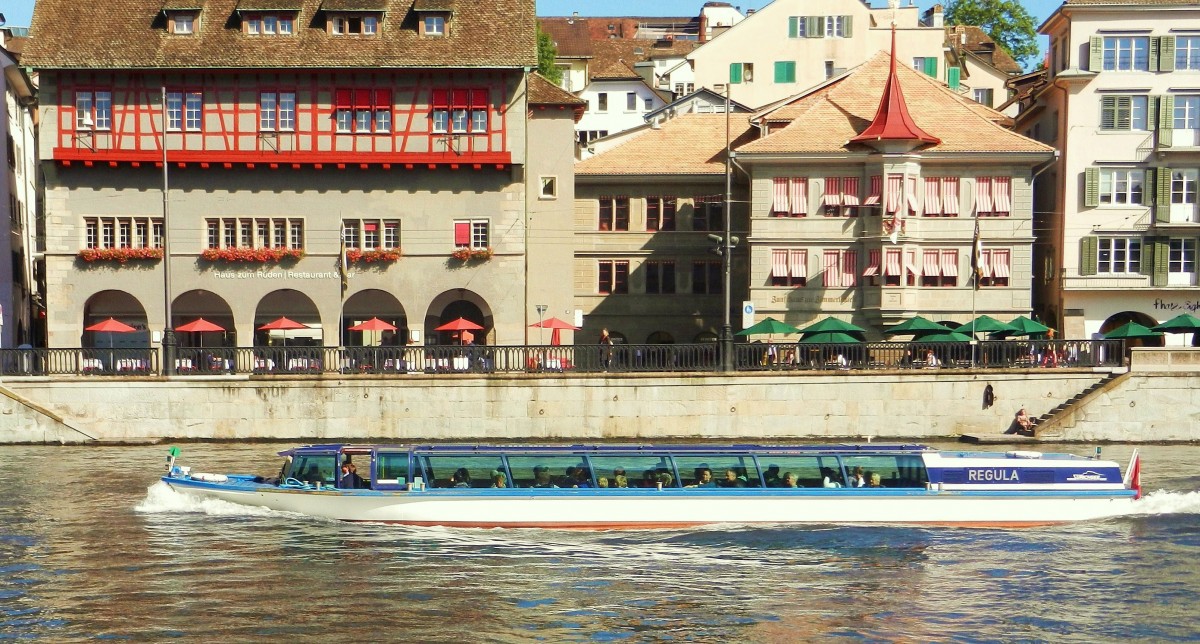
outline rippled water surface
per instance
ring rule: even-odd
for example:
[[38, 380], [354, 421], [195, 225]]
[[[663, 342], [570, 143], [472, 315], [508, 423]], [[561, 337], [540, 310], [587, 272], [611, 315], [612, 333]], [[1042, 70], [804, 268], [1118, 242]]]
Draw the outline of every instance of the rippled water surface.
[[[157, 484], [167, 447], [0, 447], [0, 638], [38, 638], [49, 641], [118, 640], [420, 642], [479, 641], [877, 641], [1194, 641], [1200, 638], [1200, 486], [1194, 477], [1200, 446], [1143, 447], [1145, 488], [1152, 491], [1137, 515], [1100, 522], [1030, 530], [985, 530], [876, 527], [720, 527], [688, 531], [583, 532], [526, 530], [457, 530], [343, 524], [216, 503], [196, 503]], [[183, 462], [203, 471], [274, 472], [282, 445], [183, 444]], [[1109, 445], [1103, 456], [1125, 463], [1131, 448]], [[1064, 445], [1064, 451], [1089, 452], [1090, 448]]]

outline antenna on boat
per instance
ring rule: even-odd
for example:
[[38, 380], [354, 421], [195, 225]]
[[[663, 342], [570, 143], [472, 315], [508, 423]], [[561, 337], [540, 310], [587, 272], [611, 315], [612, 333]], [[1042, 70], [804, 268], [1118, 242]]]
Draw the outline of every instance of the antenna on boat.
[[1099, 460], [1101, 458], [1102, 450], [1102, 446], [1096, 446], [1095, 451], [1095, 459]]

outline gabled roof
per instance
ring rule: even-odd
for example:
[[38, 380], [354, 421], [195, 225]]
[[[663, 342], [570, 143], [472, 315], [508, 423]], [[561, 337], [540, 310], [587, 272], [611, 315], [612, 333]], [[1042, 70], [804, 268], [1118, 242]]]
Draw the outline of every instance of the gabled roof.
[[1000, 46], [980, 27], [967, 25], [953, 25], [945, 27], [946, 37], [946, 44], [956, 52], [962, 54], [971, 54], [978, 60], [995, 68], [1007, 74], [1019, 74], [1024, 70], [1004, 48]]
[[[686, 114], [666, 122], [658, 129], [652, 129], [619, 146], [575, 164], [575, 176], [600, 175], [725, 175], [726, 114]], [[748, 142], [756, 135], [746, 115], [730, 114], [729, 119], [733, 148]]]
[[588, 22], [586, 18], [539, 18], [538, 23], [542, 30], [550, 36], [556, 47], [556, 56], [566, 58], [584, 58], [592, 56], [592, 39], [589, 33]]
[[[738, 149], [738, 153], [781, 153], [785, 154], [838, 153], [869, 150], [864, 145], [849, 142], [868, 128], [878, 108], [891, 66], [890, 56], [882, 50], [865, 63], [833, 82], [820, 87], [768, 113], [755, 115], [763, 120], [790, 121], [788, 125]], [[1053, 148], [1018, 134], [1000, 125], [1011, 121], [1007, 117], [949, 90], [943, 83], [902, 65], [897, 65], [896, 80], [902, 88], [914, 123], [941, 142], [925, 148], [921, 152], [986, 152], [1051, 153]]]
[[606, 61], [604, 67], [594, 66], [591, 71], [591, 80], [642, 80], [642, 78], [625, 60], [618, 60], [614, 61]]
[[300, 7], [293, 36], [255, 36], [243, 34], [235, 12], [239, 0], [195, 0], [201, 10], [196, 34], [187, 36], [166, 33], [161, 15], [164, 0], [107, 0], [100, 11], [93, 4], [76, 0], [38, 0], [35, 6], [25, 64], [37, 68], [102, 69], [190, 68], [213, 69], [345, 68], [349, 67], [424, 68], [534, 67], [537, 63], [534, 0], [491, 0], [473, 3], [470, 11], [456, 12], [453, 26], [444, 37], [421, 37], [417, 31], [416, 15], [411, 10], [414, 0], [374, 0], [386, 13], [378, 37], [334, 36], [326, 33], [321, 0], [296, 0]]
[[527, 87], [528, 97], [526, 102], [530, 105], [564, 105], [581, 107], [586, 105], [586, 101], [554, 84], [539, 73], [535, 72], [528, 75]]
[[[646, 113], [645, 118], [648, 120], [660, 113], [668, 110], [674, 107], [694, 100], [700, 98], [710, 99], [711, 103], [725, 103], [725, 96], [705, 87], [702, 87], [689, 94], [684, 95], [673, 101], [653, 111]], [[730, 100], [730, 113], [746, 113], [751, 111], [750, 108], [736, 101]]]

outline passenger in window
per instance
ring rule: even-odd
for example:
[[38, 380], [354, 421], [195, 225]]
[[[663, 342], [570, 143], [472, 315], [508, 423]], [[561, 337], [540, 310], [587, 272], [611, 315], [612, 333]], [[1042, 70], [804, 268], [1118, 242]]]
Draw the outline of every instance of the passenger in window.
[[838, 488], [842, 487], [838, 476], [832, 468], [826, 467], [820, 468], [823, 478], [823, 487], [828, 488]]
[[673, 477], [669, 472], [661, 471], [656, 474], [656, 479], [655, 486], [658, 488], [665, 488], [672, 487], [673, 483]]
[[778, 465], [772, 464], [763, 472], [766, 487], [777, 487], [781, 486], [779, 477], [780, 473], [780, 468]]
[[794, 488], [798, 487], [797, 480], [796, 476], [791, 472], [787, 472], [783, 475], [781, 487], [790, 488]]
[[739, 488], [746, 487], [746, 481], [744, 477], [739, 477], [735, 469], [727, 469], [723, 480], [719, 484], [720, 487], [733, 488]]
[[868, 478], [869, 482], [867, 486], [873, 488], [878, 488], [883, 487], [881, 481], [881, 477], [879, 473], [870, 473]]
[[607, 477], [599, 477], [597, 481], [597, 487], [602, 488], [606, 488], [610, 487], [610, 483]]
[[498, 471], [492, 471], [492, 482], [493, 480], [492, 488], [508, 488], [505, 473]]
[[574, 473], [574, 481], [572, 486], [578, 488], [591, 488], [592, 486], [590, 473], [585, 467], [576, 467]]
[[612, 487], [619, 488], [629, 488], [625, 468], [616, 468], [613, 472], [613, 476]]
[[716, 484], [713, 478], [711, 469], [707, 467], [699, 467], [695, 469], [695, 477], [693, 483], [686, 487], [693, 488], [707, 488], [716, 487]]
[[340, 482], [339, 487], [345, 489], [360, 489], [366, 487], [363, 480], [356, 472], [356, 465], [352, 462], [348, 460], [342, 464], [341, 469]]
[[653, 469], [646, 469], [644, 473], [640, 487], [645, 488], [653, 488], [657, 487], [657, 472]]
[[551, 476], [548, 467], [542, 465], [534, 466], [534, 476], [535, 480], [532, 486], [534, 488], [557, 488], [558, 486], [554, 485], [551, 480]]
[[453, 474], [450, 481], [451, 487], [458, 488], [467, 488], [471, 487], [471, 478], [469, 472], [466, 468], [459, 468]]
[[847, 484], [847, 487], [864, 487], [867, 485], [867, 481], [864, 475], [864, 469], [860, 466], [856, 466], [853, 471]]

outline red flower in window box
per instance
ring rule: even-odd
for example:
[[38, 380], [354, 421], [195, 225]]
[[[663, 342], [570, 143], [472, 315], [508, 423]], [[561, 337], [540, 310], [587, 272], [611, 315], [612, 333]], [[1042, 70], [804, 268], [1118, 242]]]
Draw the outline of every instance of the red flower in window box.
[[305, 256], [304, 250], [278, 247], [273, 248], [228, 247], [230, 248], [210, 248], [202, 250], [201, 257], [204, 261], [217, 262], [250, 263], [277, 263], [285, 261], [297, 261]]
[[402, 256], [402, 251], [398, 248], [392, 249], [375, 249], [371, 250], [349, 249], [346, 252], [347, 261], [353, 263], [370, 263], [393, 262], [399, 260]]
[[140, 261], [154, 261], [163, 259], [163, 249], [154, 247], [125, 247], [121, 248], [89, 248], [81, 250], [78, 254], [78, 258], [86, 262], [113, 261], [123, 264], [131, 260]]
[[480, 249], [474, 249], [464, 246], [460, 246], [455, 249], [451, 255], [454, 259], [465, 262], [472, 260], [478, 260], [480, 261], [489, 259], [493, 256], [494, 252], [491, 247]]

